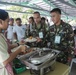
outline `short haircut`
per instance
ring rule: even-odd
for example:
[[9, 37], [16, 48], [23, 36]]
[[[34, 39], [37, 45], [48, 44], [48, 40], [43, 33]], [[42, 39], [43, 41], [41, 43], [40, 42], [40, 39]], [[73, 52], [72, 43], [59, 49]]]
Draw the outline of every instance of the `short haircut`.
[[46, 20], [45, 17], [42, 17], [41, 20]]
[[41, 14], [37, 11], [32, 14], [39, 14], [39, 15]]
[[14, 18], [10, 18], [9, 21], [14, 21]]
[[33, 22], [34, 20], [34, 18], [33, 17], [29, 17], [30, 20], [31, 18]]
[[16, 18], [16, 21], [19, 21], [17, 20], [21, 21], [21, 18]]
[[61, 10], [58, 8], [55, 8], [49, 12], [51, 13], [56, 12], [60, 14], [61, 14]]
[[5, 20], [9, 17], [8, 13], [4, 10], [0, 9], [0, 19]]

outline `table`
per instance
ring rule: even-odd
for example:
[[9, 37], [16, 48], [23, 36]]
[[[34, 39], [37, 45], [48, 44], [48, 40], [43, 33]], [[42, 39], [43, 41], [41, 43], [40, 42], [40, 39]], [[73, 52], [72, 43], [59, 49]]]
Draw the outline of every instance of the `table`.
[[[56, 62], [55, 70], [47, 73], [46, 75], [68, 75], [69, 73], [69, 66], [66, 65], [58, 62]], [[30, 70], [26, 70], [26, 71], [20, 74], [16, 74], [19, 75], [31, 75], [29, 71]]]

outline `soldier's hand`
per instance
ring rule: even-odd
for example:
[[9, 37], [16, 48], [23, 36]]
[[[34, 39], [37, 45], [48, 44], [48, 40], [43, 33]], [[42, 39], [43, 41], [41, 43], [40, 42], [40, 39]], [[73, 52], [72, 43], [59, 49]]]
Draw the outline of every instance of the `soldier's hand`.
[[22, 40], [18, 43], [21, 45], [25, 45], [27, 43], [23, 40]]
[[36, 36], [37, 42], [41, 42], [43, 40], [41, 38], [37, 37]]
[[21, 45], [20, 48], [20, 52], [25, 53], [27, 48], [26, 46]]

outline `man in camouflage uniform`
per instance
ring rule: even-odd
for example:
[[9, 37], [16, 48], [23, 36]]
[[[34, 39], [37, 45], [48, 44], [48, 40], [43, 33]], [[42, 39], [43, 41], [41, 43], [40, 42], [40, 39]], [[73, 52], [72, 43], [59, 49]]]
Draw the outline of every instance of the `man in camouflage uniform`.
[[50, 13], [51, 13], [51, 18], [54, 24], [54, 25], [51, 26], [48, 34], [48, 40], [49, 40], [51, 44], [51, 48], [54, 49], [60, 50], [61, 52], [61, 54], [59, 55], [57, 60], [63, 63], [67, 63], [68, 62], [68, 58], [71, 54], [71, 50], [72, 52], [74, 48], [74, 36], [73, 31], [71, 25], [69, 25], [69, 24], [62, 21], [61, 18], [61, 10], [58, 8], [53, 9]]
[[[32, 28], [33, 28], [32, 36], [33, 35], [35, 37], [37, 37], [38, 41], [39, 42], [42, 40], [42, 46], [45, 46], [45, 42], [46, 42], [45, 36], [47, 32], [47, 25], [45, 23], [44, 26], [42, 22], [41, 21], [41, 17], [39, 12], [34, 12], [33, 17], [34, 17], [34, 21], [35, 23]], [[40, 44], [41, 43], [39, 43], [39, 44]]]

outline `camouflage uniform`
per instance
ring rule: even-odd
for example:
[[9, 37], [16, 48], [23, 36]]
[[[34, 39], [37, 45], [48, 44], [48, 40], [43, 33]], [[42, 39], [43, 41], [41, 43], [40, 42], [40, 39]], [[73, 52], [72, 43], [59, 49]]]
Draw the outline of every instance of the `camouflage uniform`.
[[32, 36], [35, 37], [39, 37], [39, 32], [43, 32], [43, 39], [42, 37], [43, 47], [44, 45], [47, 46], [45, 44], [46, 40], [45, 36], [46, 36], [48, 29], [46, 23], [45, 25], [41, 24], [37, 25], [35, 23], [32, 27], [33, 31], [31, 33]]
[[[63, 57], [64, 57], [65, 54], [67, 58], [71, 53], [72, 49], [73, 51], [74, 45], [74, 36], [72, 28], [70, 25], [62, 21], [61, 20], [61, 24], [57, 26], [56, 25], [52, 25], [50, 28], [50, 32], [49, 30], [47, 38], [49, 42], [50, 40], [51, 46], [52, 49], [56, 49], [61, 51], [65, 53], [61, 53], [64, 54]], [[55, 39], [56, 35], [57, 35], [61, 37], [60, 42], [61, 43], [55, 43]]]

